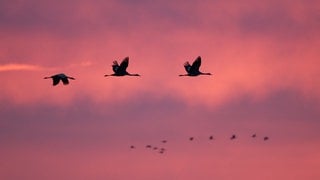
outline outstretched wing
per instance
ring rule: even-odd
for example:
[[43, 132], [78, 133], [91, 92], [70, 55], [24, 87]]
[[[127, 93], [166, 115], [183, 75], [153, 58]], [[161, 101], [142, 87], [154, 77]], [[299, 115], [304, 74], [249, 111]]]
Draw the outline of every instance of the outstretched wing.
[[190, 71], [191, 66], [188, 61], [184, 63], [184, 66], [187, 73], [191, 72]]
[[60, 80], [59, 76], [52, 76], [53, 84], [53, 86], [56, 86], [60, 81]]
[[69, 82], [68, 78], [61, 78], [62, 81], [64, 85], [68, 85], [69, 83]]
[[121, 63], [118, 70], [120, 72], [125, 72], [128, 66], [129, 62], [129, 57], [126, 57]]
[[190, 71], [195, 72], [199, 71], [199, 69], [201, 65], [201, 58], [199, 55], [193, 63], [191, 67]]
[[112, 68], [115, 73], [117, 73], [118, 69], [119, 69], [119, 65], [117, 61], [116, 60], [114, 61], [113, 62]]

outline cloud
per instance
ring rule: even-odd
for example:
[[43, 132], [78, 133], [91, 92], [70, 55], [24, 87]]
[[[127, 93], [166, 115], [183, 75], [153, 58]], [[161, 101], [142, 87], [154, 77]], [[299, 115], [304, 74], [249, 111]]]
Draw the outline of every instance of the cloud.
[[3, 71], [18, 71], [22, 70], [27, 71], [37, 71], [45, 69], [45, 68], [40, 66], [27, 64], [2, 64], [4, 65], [0, 65], [0, 72]]
[[[283, 91], [275, 93], [262, 101], [256, 102], [249, 96], [232, 100], [219, 107], [212, 108], [204, 105], [192, 106], [188, 106], [184, 99], [174, 96], [155, 97], [154, 94], [148, 94], [144, 93], [121, 101], [113, 101], [97, 102], [89, 97], [77, 96], [69, 105], [61, 106], [59, 104], [45, 103], [30, 104], [27, 106], [24, 104], [17, 104], [4, 100], [0, 103], [2, 120], [1, 124], [4, 130], [0, 132], [9, 136], [1, 136], [3, 141], [11, 141], [5, 137], [19, 137], [12, 134], [20, 135], [25, 138], [28, 135], [30, 139], [47, 137], [48, 139], [55, 138], [80, 138], [84, 135], [95, 137], [99, 140], [104, 133], [111, 142], [115, 138], [128, 137], [131, 133], [137, 138], [147, 139], [151, 140], [166, 136], [174, 139], [177, 136], [182, 136], [188, 133], [194, 133], [202, 135], [213, 132], [220, 136], [230, 133], [231, 130], [245, 134], [254, 131], [262, 133], [267, 133], [281, 139], [288, 139], [297, 138], [296, 141], [305, 141], [304, 137], [312, 141], [319, 133], [317, 130], [319, 124], [318, 120], [320, 116], [318, 107], [319, 103], [315, 100], [305, 100], [302, 95], [290, 90], [283, 90]], [[153, 137], [144, 137], [145, 134], [149, 134]], [[53, 132], [62, 135], [56, 137]], [[295, 131], [300, 133], [293, 134]]]
[[[4, 64], [0, 65], [0, 72], [3, 71], [35, 71], [50, 70], [50, 71], [59, 69], [60, 68], [61, 70], [61, 67], [45, 67], [37, 65], [27, 64], [17, 64], [14, 63], [10, 64]], [[89, 61], [84, 61], [77, 63], [73, 63], [69, 65], [66, 68], [70, 67], [68, 68], [84, 67], [88, 67], [92, 65], [93, 63]]]

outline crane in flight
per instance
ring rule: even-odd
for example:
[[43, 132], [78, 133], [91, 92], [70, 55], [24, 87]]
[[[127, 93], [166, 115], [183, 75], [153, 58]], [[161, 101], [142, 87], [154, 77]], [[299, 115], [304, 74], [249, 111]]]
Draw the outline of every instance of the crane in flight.
[[230, 140], [232, 140], [236, 139], [236, 135], [234, 133], [230, 138]]
[[185, 71], [186, 69], [187, 74], [181, 74], [178, 76], [190, 76], [207, 75], [213, 75], [210, 73], [204, 73], [199, 70], [199, 69], [201, 65], [201, 58], [199, 55], [194, 62], [193, 62], [191, 66], [190, 63], [188, 61], [184, 63]]
[[50, 77], [53, 81], [53, 86], [56, 86], [58, 83], [59, 85], [60, 79], [64, 85], [68, 85], [69, 84], [69, 80], [68, 79], [76, 80], [74, 79], [76, 78], [70, 77], [62, 73], [59, 74], [53, 75], [48, 77], [44, 77], [44, 79], [50, 79]]
[[125, 57], [120, 64], [120, 66], [116, 60], [114, 61], [113, 62], [112, 68], [114, 72], [113, 74], [106, 74], [105, 77], [108, 76], [127, 76], [125, 75], [130, 76], [141, 76], [138, 74], [132, 74], [128, 72], [126, 71], [128, 70], [126, 70], [129, 64], [129, 57]]

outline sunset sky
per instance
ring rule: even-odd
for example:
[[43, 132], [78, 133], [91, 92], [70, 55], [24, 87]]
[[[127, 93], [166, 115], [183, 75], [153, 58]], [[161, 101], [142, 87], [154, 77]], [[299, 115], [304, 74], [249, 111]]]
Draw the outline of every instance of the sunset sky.
[[[320, 180], [320, 0], [314, 0], [140, 0], [0, 0], [0, 180], [127, 180], [236, 180]], [[111, 65], [114, 60], [120, 61], [127, 56], [131, 59], [127, 71], [131, 73], [139, 73], [142, 77], [103, 77], [112, 73]], [[202, 72], [212, 72], [213, 76], [183, 77], [177, 75], [186, 73], [182, 64], [187, 61], [192, 62], [198, 56], [202, 56]], [[51, 80], [42, 78], [62, 72], [77, 79], [67, 85], [52, 86]], [[145, 148], [147, 144], [167, 149], [164, 154]], [[237, 139], [230, 141], [231, 134], [237, 134]], [[265, 136], [269, 137], [269, 141], [262, 141]], [[207, 138], [211, 135], [215, 138], [211, 141]], [[191, 136], [195, 137], [194, 141], [188, 141]], [[251, 137], [256, 132], [257, 138]]]

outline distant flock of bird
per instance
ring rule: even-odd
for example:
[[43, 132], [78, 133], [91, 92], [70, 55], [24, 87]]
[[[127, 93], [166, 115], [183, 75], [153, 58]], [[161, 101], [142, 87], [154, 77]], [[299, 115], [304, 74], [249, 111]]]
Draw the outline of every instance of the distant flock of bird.
[[[157, 152], [161, 154], [163, 154], [168, 150], [164, 147], [154, 146], [150, 144], [146, 144], [144, 148], [152, 150]], [[233, 140], [237, 139], [237, 135], [236, 134], [232, 134], [229, 139], [232, 140]], [[214, 136], [212, 135], [211, 134], [208, 138], [209, 142], [210, 141], [214, 140]], [[190, 141], [194, 141], [195, 139], [196, 138], [192, 136], [187, 139]], [[263, 141], [268, 141], [269, 139], [269, 137], [268, 136], [264, 136], [263, 139]], [[129, 148], [131, 149], [135, 149], [138, 148], [134, 145], [130, 145]], [[251, 138], [257, 138], [257, 135], [252, 133]], [[165, 140], [162, 140], [161, 143], [163, 144], [165, 144], [169, 141]]]
[[[129, 57], [125, 57], [119, 65], [117, 61], [115, 60], [112, 65], [113, 74], [106, 74], [105, 77], [110, 76], [141, 76], [138, 74], [132, 74], [126, 71], [129, 64]], [[182, 74], [178, 76], [189, 76], [208, 75], [213, 75], [210, 73], [204, 73], [199, 70], [199, 69], [201, 65], [201, 58], [199, 55], [190, 66], [190, 64], [188, 61], [184, 63], [184, 67], [187, 73], [188, 74]], [[61, 80], [64, 85], [68, 85], [69, 83], [69, 79], [74, 80], [75, 80], [75, 78], [68, 76], [62, 73], [58, 74], [56, 74], [48, 77], [44, 77], [44, 79], [50, 79], [50, 77], [53, 81], [53, 86], [54, 86], [58, 85]]]

